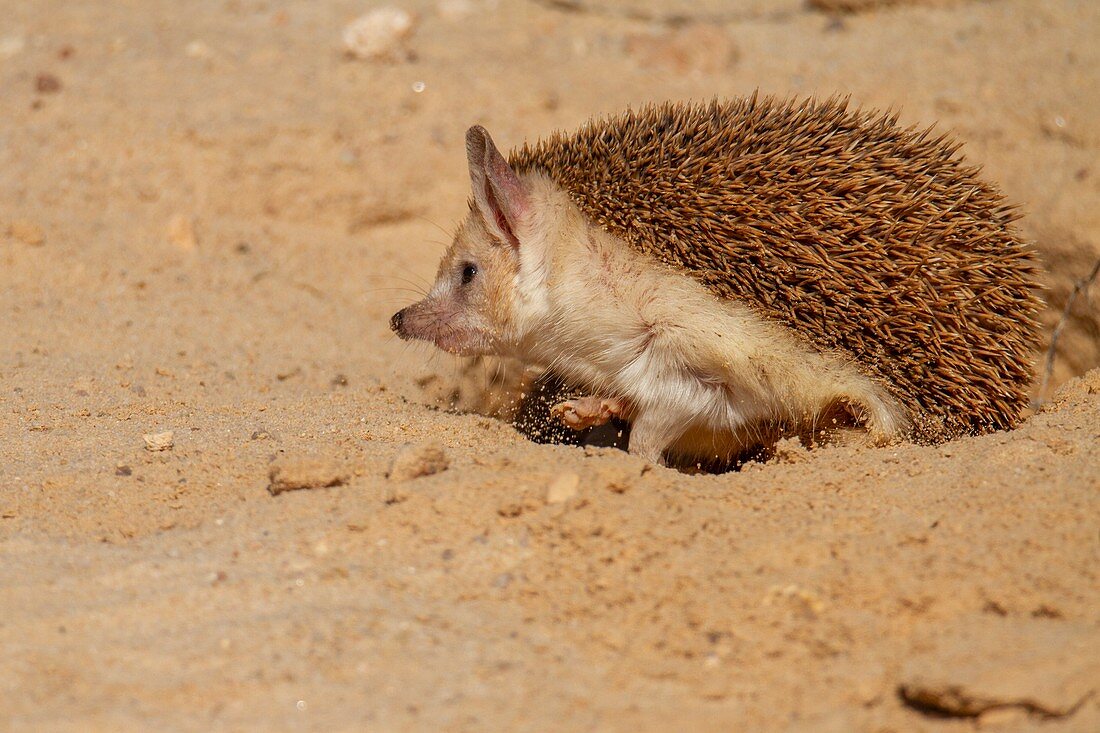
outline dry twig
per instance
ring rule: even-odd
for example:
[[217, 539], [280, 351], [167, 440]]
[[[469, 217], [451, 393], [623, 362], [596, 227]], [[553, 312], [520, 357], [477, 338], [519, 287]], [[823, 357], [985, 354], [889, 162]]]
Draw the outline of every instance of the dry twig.
[[1087, 276], [1077, 281], [1067, 298], [1062, 314], [1051, 334], [1050, 344], [1046, 355], [1044, 372], [1040, 387], [1037, 395], [1035, 408], [1043, 405], [1043, 397], [1049, 385], [1053, 370], [1058, 340], [1068, 321], [1072, 307], [1077, 297], [1082, 294], [1088, 295], [1087, 291], [1100, 273], [1100, 259], [1098, 259]]

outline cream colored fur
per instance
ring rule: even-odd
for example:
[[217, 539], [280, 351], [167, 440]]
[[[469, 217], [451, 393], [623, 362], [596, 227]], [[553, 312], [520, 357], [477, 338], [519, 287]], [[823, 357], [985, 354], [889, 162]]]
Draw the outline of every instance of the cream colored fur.
[[512, 355], [543, 366], [599, 395], [620, 400], [631, 426], [629, 451], [659, 463], [667, 451], [699, 460], [724, 459], [752, 446], [777, 425], [794, 432], [812, 428], [820, 417], [841, 404], [856, 412], [872, 437], [879, 442], [898, 437], [907, 425], [903, 412], [882, 386], [862, 375], [846, 357], [812, 350], [782, 325], [765, 320], [745, 304], [717, 299], [696, 281], [632, 250], [626, 243], [588, 221], [563, 190], [544, 176], [520, 176], [529, 195], [529, 215], [515, 233], [521, 242], [510, 324], [498, 344]]

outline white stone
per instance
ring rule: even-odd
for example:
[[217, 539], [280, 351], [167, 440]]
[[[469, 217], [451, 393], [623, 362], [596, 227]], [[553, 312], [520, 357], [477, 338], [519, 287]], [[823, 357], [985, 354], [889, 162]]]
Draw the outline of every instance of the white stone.
[[392, 57], [399, 49], [402, 43], [413, 32], [416, 21], [415, 17], [409, 12], [399, 8], [389, 6], [376, 9], [360, 17], [344, 28], [343, 41], [346, 51], [354, 57], [362, 59], [374, 59]]
[[143, 437], [146, 449], [154, 452], [170, 450], [174, 444], [174, 431], [165, 431], [160, 433], [146, 434]]
[[580, 477], [574, 473], [566, 473], [553, 480], [548, 486], [546, 496], [546, 501], [551, 504], [564, 502], [572, 498], [577, 495], [580, 481]]

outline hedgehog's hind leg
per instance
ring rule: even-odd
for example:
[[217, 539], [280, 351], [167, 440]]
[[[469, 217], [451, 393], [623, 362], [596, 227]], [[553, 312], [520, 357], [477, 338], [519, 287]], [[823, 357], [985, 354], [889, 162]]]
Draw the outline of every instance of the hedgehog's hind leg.
[[628, 452], [662, 466], [667, 465], [665, 451], [683, 434], [691, 416], [680, 415], [674, 410], [650, 408], [639, 412], [632, 418]]
[[[909, 422], [901, 405], [883, 388], [873, 383], [851, 386], [828, 401], [825, 408], [818, 414], [815, 427], [831, 428], [842, 431], [857, 427], [861, 427], [872, 445], [885, 445], [901, 437], [908, 428]], [[849, 420], [838, 419], [847, 414]]]

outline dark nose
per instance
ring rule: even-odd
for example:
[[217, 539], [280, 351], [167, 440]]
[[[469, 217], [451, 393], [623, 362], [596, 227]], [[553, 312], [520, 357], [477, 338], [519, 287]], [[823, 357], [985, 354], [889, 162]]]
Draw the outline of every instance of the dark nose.
[[390, 320], [390, 326], [391, 330], [400, 336], [403, 332], [401, 331], [404, 315], [404, 310], [400, 310], [393, 315]]

